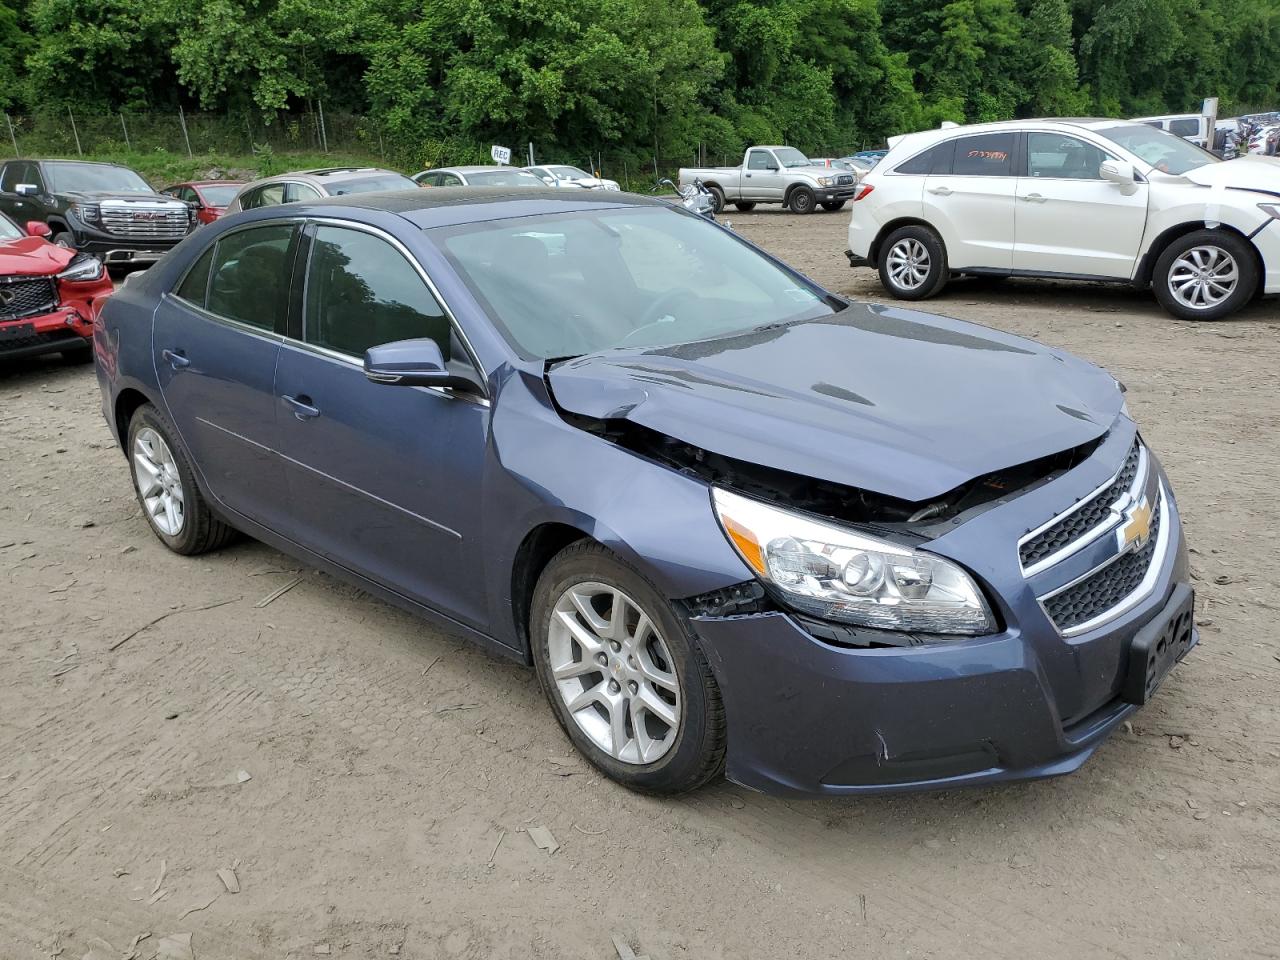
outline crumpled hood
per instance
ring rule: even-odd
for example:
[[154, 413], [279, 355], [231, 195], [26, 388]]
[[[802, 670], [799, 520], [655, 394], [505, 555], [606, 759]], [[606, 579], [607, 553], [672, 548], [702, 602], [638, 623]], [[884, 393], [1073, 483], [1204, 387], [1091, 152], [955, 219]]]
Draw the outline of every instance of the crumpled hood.
[[1255, 155], [1248, 155], [1230, 161], [1206, 164], [1189, 171], [1182, 176], [1191, 182], [1205, 186], [1237, 187], [1272, 192], [1280, 192], [1280, 158]]
[[44, 276], [56, 274], [65, 269], [75, 255], [76, 251], [47, 241], [43, 238], [28, 236], [0, 243], [0, 276]]
[[670, 347], [607, 351], [559, 364], [546, 375], [558, 405], [572, 413], [599, 419], [624, 419], [724, 456], [917, 502], [933, 499], [977, 477], [1087, 443], [1108, 431], [1124, 402], [1112, 376], [1073, 356], [973, 324], [879, 305], [854, 304], [834, 316], [750, 332], [734, 337]]

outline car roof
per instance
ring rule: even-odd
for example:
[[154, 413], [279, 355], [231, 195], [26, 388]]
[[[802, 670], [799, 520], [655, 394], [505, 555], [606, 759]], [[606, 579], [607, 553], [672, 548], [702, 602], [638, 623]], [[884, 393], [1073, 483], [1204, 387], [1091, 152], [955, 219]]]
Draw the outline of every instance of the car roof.
[[447, 172], [464, 174], [502, 170], [521, 170], [524, 168], [514, 167], [507, 165], [465, 165], [463, 166], [456, 166], [433, 168], [424, 172]]
[[54, 157], [40, 158], [24, 157], [26, 158], [7, 158], [4, 163], [14, 162], [51, 163], [67, 163], [81, 165], [109, 166], [130, 170], [133, 169], [123, 164], [106, 161], [100, 161]]

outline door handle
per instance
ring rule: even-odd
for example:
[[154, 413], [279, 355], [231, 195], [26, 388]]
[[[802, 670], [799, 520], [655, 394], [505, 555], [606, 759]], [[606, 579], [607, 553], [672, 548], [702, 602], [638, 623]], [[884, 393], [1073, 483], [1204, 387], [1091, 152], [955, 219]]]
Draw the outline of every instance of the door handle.
[[1041, 203], [1045, 202], [1046, 198], [1038, 193], [1033, 193], [1022, 196], [1023, 201], [1037, 203]]
[[928, 188], [929, 193], [940, 196], [950, 196], [953, 192], [950, 188], [943, 186]]
[[162, 351], [162, 358], [169, 363], [172, 369], [179, 370], [190, 366], [190, 360], [180, 351], [166, 349]]
[[281, 398], [292, 407], [296, 418], [302, 422], [319, 416], [321, 412], [319, 408], [313, 405], [311, 398], [303, 393], [295, 397], [286, 395]]

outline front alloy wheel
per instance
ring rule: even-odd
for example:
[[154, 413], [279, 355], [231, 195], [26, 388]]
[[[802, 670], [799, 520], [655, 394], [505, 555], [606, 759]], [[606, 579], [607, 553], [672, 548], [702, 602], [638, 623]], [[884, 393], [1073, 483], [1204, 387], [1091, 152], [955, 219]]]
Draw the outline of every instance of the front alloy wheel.
[[1254, 295], [1258, 287], [1260, 274], [1256, 253], [1247, 239], [1227, 229], [1197, 231], [1174, 240], [1157, 259], [1152, 279], [1155, 295], [1163, 307], [1176, 317], [1186, 320], [1218, 320], [1243, 307]]
[[670, 651], [650, 617], [624, 591], [600, 582], [583, 582], [564, 590], [554, 608], [548, 636], [548, 653], [556, 691], [576, 725], [601, 751], [626, 764], [646, 764], [658, 760], [672, 747], [679, 729], [681, 708], [679, 688]]
[[1175, 260], [1169, 273], [1168, 282], [1171, 295], [1188, 308], [1202, 310], [1214, 308], [1229, 298], [1239, 283], [1240, 271], [1236, 261], [1228, 252], [1217, 246], [1203, 245], [1191, 248]]
[[724, 763], [726, 744], [724, 709], [717, 684], [684, 610], [667, 600], [645, 576], [601, 544], [585, 538], [564, 548], [546, 565], [534, 589], [529, 620], [531, 654], [540, 683], [560, 725], [576, 748], [601, 772], [629, 788], [648, 793], [673, 794], [695, 789], [719, 772]]

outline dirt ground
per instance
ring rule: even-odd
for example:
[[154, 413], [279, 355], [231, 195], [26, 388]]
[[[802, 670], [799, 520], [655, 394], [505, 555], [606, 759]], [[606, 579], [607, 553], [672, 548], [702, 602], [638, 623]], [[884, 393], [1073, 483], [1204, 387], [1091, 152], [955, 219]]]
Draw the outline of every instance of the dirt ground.
[[[1145, 293], [1073, 284], [958, 282], [925, 309], [980, 321], [1074, 351], [1107, 367], [1128, 385], [1131, 409], [1172, 475], [1192, 544], [1203, 641], [1147, 708], [1074, 776], [1005, 788], [843, 801], [779, 801], [721, 782], [674, 802], [640, 798], [597, 776], [572, 754], [528, 670], [496, 659], [251, 541], [192, 561], [170, 555], [150, 533], [133, 498], [124, 460], [103, 426], [93, 369], [44, 360], [0, 366], [0, 568], [3, 572], [0, 685], [0, 960], [125, 957], [136, 936], [139, 960], [171, 954], [170, 934], [191, 934], [195, 958], [618, 958], [612, 934], [654, 960], [730, 958], [1201, 958], [1280, 957], [1280, 647], [1277, 643], [1280, 304], [1263, 302], [1233, 321], [1199, 326], [1170, 320]], [[881, 300], [875, 276], [844, 263], [846, 212], [799, 217], [768, 211], [729, 215], [737, 229], [837, 291]], [[561, 846], [550, 855], [531, 841], [529, 826], [546, 826]], [[218, 869], [234, 868], [240, 893], [225, 891]], [[264, 607], [260, 601], [298, 577], [302, 582]]]

